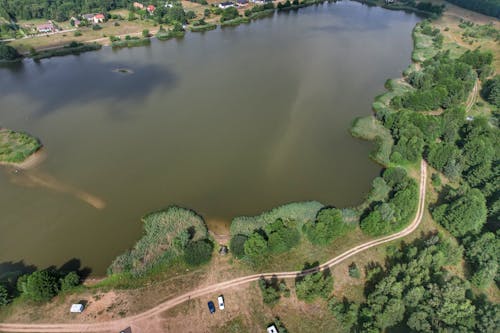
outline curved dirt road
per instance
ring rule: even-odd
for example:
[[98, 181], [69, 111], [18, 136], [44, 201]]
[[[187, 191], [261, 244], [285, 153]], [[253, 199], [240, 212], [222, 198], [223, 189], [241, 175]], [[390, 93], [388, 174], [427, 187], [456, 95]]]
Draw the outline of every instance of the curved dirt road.
[[419, 200], [417, 212], [413, 221], [403, 230], [394, 234], [370, 241], [352, 248], [349, 250], [317, 267], [302, 271], [283, 272], [256, 274], [227, 281], [194, 290], [166, 301], [142, 313], [117, 320], [98, 323], [84, 324], [0, 324], [0, 331], [9, 332], [38, 332], [42, 333], [49, 332], [99, 332], [114, 331], [118, 332], [122, 329], [129, 326], [133, 327], [134, 323], [148, 319], [189, 300], [217, 292], [226, 289], [258, 280], [262, 277], [269, 278], [273, 277], [282, 278], [294, 278], [329, 268], [339, 263], [356, 254], [371, 248], [406, 236], [413, 232], [420, 224], [424, 212], [425, 202], [427, 171], [427, 163], [422, 159], [421, 166], [420, 179]]

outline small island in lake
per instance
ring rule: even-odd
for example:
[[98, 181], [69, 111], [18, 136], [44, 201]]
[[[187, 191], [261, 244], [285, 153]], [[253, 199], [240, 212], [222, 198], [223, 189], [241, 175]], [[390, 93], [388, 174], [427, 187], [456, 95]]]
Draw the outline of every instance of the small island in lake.
[[18, 164], [24, 162], [29, 157], [41, 149], [42, 145], [38, 139], [23, 132], [18, 132], [0, 127], [0, 163], [7, 164]]

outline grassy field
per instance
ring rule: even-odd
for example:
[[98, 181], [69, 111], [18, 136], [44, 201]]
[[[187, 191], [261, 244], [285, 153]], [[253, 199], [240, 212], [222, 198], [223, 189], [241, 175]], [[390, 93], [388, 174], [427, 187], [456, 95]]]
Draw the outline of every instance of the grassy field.
[[20, 163], [37, 151], [42, 147], [42, 146], [39, 140], [25, 133], [12, 131], [7, 129], [0, 129], [0, 162], [13, 163]]

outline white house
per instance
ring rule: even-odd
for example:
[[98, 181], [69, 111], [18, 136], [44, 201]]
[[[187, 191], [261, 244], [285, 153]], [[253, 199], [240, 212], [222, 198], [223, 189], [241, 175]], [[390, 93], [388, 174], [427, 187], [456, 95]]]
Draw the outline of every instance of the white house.
[[275, 325], [269, 325], [271, 326], [267, 327], [267, 333], [279, 333]]
[[84, 309], [84, 305], [82, 304], [72, 304], [70, 309], [70, 313], [79, 313], [83, 312]]
[[219, 3], [219, 8], [224, 9], [231, 7], [234, 7], [234, 3], [229, 1], [225, 2]]

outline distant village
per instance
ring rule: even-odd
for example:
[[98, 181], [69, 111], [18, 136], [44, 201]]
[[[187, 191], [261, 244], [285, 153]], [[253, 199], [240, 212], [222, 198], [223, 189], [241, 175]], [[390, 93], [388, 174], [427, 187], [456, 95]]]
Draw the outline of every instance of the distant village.
[[[96, 25], [105, 21], [107, 17], [102, 13], [92, 13], [88, 14], [83, 14], [76, 17], [70, 17], [70, 25], [76, 28], [81, 26]], [[272, 2], [274, 0], [237, 0], [233, 1], [224, 1], [218, 4], [217, 6], [222, 9], [233, 7], [243, 7], [248, 6], [249, 2], [260, 5]], [[62, 31], [54, 21], [50, 20], [47, 23], [41, 24], [36, 27], [37, 32], [43, 34], [53, 33]], [[133, 2], [133, 8], [140, 10], [144, 10], [151, 15], [155, 14], [156, 8], [153, 4], [146, 5], [139, 2]], [[166, 1], [165, 7], [169, 8], [173, 7], [172, 2]], [[395, 0], [386, 0], [386, 2], [390, 1], [391, 3]]]

